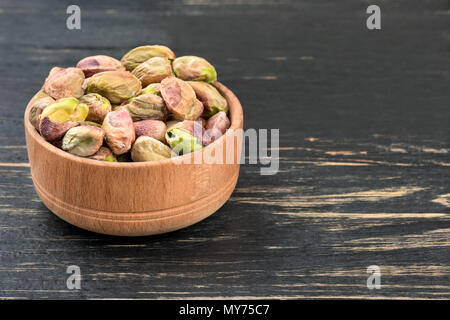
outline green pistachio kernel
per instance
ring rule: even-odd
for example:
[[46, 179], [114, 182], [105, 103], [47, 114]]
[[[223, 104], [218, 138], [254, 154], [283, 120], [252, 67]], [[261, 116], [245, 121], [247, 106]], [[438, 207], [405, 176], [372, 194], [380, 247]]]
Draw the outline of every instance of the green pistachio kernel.
[[104, 161], [111, 162], [117, 162], [116, 158], [114, 156], [108, 155], [106, 156], [105, 157]]
[[197, 139], [189, 133], [181, 129], [177, 128], [171, 128], [166, 133], [166, 140], [174, 152], [178, 154], [185, 154], [196, 151], [202, 149], [202, 145], [198, 143]]
[[151, 83], [143, 89], [142, 90], [140, 93], [141, 94], [147, 94], [149, 93], [154, 94], [160, 96], [161, 96], [161, 84], [159, 83]]
[[216, 70], [212, 67], [205, 67], [201, 72], [201, 78], [206, 82], [211, 83], [217, 80], [217, 74]]
[[85, 104], [80, 104], [76, 98], [62, 98], [56, 102], [47, 106], [48, 107], [44, 108], [40, 116], [40, 120], [47, 116], [53, 122], [63, 123], [69, 121], [81, 121], [85, 120], [88, 114], [89, 110], [88, 106]]

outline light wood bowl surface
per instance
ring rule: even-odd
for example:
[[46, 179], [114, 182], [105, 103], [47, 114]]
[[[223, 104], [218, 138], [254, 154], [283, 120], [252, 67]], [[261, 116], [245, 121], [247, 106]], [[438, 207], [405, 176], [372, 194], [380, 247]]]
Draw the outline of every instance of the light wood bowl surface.
[[243, 112], [240, 102], [232, 92], [222, 84], [216, 82], [215, 86], [227, 100], [230, 108], [231, 130], [209, 146], [195, 153], [177, 157], [179, 161], [189, 159], [194, 163], [194, 156], [200, 151], [206, 159], [222, 148], [224, 163], [227, 152], [234, 152], [233, 164], [206, 163], [195, 164], [176, 163], [171, 159], [152, 162], [104, 162], [75, 156], [57, 148], [43, 139], [29, 121], [30, 103], [26, 108], [24, 120], [27, 146], [32, 178], [36, 191], [44, 204], [55, 214], [67, 222], [84, 229], [104, 234], [124, 236], [141, 236], [165, 233], [189, 226], [207, 217], [219, 209], [229, 198], [235, 187], [239, 175], [240, 141], [241, 135], [230, 145], [229, 140], [236, 129], [243, 129]]

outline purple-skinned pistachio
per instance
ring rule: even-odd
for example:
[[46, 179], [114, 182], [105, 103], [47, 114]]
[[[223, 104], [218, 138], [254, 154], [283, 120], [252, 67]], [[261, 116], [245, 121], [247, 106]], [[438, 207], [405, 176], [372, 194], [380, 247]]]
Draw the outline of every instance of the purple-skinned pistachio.
[[154, 57], [138, 65], [131, 73], [136, 76], [141, 82], [144, 87], [152, 83], [160, 83], [163, 79], [172, 75], [172, 70], [170, 61], [166, 58], [158, 57]]
[[30, 103], [30, 105], [29, 120], [34, 127], [38, 130], [39, 130], [40, 118], [40, 116], [44, 108], [45, 108], [49, 105], [55, 102], [56, 101], [47, 94], [41, 91], [33, 97]]
[[143, 121], [134, 122], [134, 125], [136, 137], [143, 136], [149, 136], [160, 141], [164, 143], [166, 143], [165, 138], [165, 134], [167, 129], [166, 125], [163, 121], [157, 120], [141, 120]]
[[62, 149], [72, 154], [80, 156], [85, 157], [91, 156], [97, 152], [101, 146], [102, 146], [105, 134], [102, 129], [94, 126], [85, 125], [72, 128], [67, 131], [62, 141]]
[[177, 120], [197, 120], [203, 112], [203, 104], [196, 98], [194, 90], [186, 82], [175, 77], [168, 77], [161, 81], [161, 93], [166, 105], [169, 110]]
[[77, 68], [63, 68], [55, 67], [50, 71], [49, 75], [45, 81], [43, 88], [46, 93], [56, 100], [67, 97], [73, 97], [78, 98], [82, 96], [84, 92], [82, 86], [85, 79], [84, 74], [82, 70]]
[[76, 67], [80, 69], [84, 72], [86, 79], [97, 73], [108, 71], [116, 71], [125, 70], [121, 62], [114, 58], [104, 55], [98, 55], [94, 56], [87, 57], [81, 60], [77, 63]]
[[52, 121], [49, 117], [43, 117], [40, 121], [39, 130], [42, 137], [47, 141], [54, 142], [62, 138], [66, 132], [70, 129], [79, 125], [79, 123], [75, 122], [69, 121], [62, 123]]
[[122, 108], [115, 111], [109, 112], [104, 119], [102, 127], [105, 132], [106, 142], [111, 150], [115, 155], [120, 155], [129, 151], [133, 142], [135, 141], [135, 132], [132, 119], [129, 112]]
[[215, 68], [205, 59], [200, 57], [194, 56], [183, 56], [175, 59], [172, 64], [173, 70], [176, 76], [181, 79], [187, 81], [204, 81], [210, 83], [214, 82], [217, 78], [217, 74]]
[[227, 116], [225, 112], [221, 111], [209, 118], [206, 124], [205, 129], [203, 136], [203, 144], [204, 146], [208, 145], [216, 140], [222, 136], [230, 126], [230, 121]]

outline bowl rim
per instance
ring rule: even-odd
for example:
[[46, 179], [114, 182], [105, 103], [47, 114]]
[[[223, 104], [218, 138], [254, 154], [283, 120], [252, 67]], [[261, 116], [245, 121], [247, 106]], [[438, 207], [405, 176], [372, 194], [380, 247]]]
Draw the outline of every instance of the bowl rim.
[[[50, 152], [57, 156], [65, 158], [67, 160], [94, 166], [117, 168], [136, 168], [166, 165], [170, 163], [174, 164], [174, 158], [164, 159], [164, 160], [141, 162], [117, 162], [99, 161], [74, 155], [58, 148], [47, 141], [39, 134], [29, 120], [29, 114], [31, 107], [30, 103], [33, 99], [32, 97], [25, 110], [24, 117], [24, 124], [26, 132], [39, 144]], [[226, 99], [229, 106], [229, 115], [231, 124], [229, 129], [233, 129], [234, 130], [243, 128], [243, 110], [240, 102], [231, 90], [220, 82], [216, 81], [213, 84]], [[207, 152], [208, 150], [217, 146], [228, 136], [232, 134], [231, 130], [227, 130], [225, 134], [215, 141], [206, 147], [192, 153], [175, 157], [179, 162], [184, 163], [184, 160], [190, 157], [192, 158], [197, 152]], [[41, 88], [36, 94], [42, 91]]]

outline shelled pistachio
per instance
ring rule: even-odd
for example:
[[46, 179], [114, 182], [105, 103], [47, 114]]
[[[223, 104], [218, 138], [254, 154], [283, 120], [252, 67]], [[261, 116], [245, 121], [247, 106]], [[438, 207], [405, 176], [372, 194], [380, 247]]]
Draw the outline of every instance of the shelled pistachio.
[[119, 104], [137, 95], [142, 90], [141, 82], [133, 75], [129, 72], [125, 71], [107, 71], [94, 74], [89, 80], [86, 91], [88, 93], [97, 93], [106, 98], [113, 104]]
[[55, 103], [55, 100], [49, 96], [49, 95], [42, 91], [40, 92], [34, 96], [30, 103], [30, 105], [29, 120], [36, 129], [39, 130], [40, 118], [40, 116], [44, 108], [53, 103]]
[[53, 121], [48, 117], [43, 117], [40, 121], [39, 126], [39, 130], [42, 137], [47, 141], [54, 142], [62, 138], [66, 132], [70, 129], [79, 125], [79, 123], [77, 122], [68, 121], [63, 123]]
[[205, 127], [205, 131], [203, 135], [203, 145], [208, 145], [216, 140], [223, 135], [230, 126], [230, 121], [225, 112], [221, 111], [210, 118], [208, 120]]
[[111, 162], [117, 162], [117, 158], [116, 157], [109, 148], [105, 147], [102, 146], [96, 153], [89, 157], [91, 159], [102, 161]]
[[102, 128], [105, 133], [106, 142], [111, 150], [115, 155], [120, 155], [127, 152], [131, 149], [131, 146], [135, 139], [135, 132], [132, 119], [130, 115], [125, 109], [120, 109], [115, 111], [109, 112], [106, 116], [103, 122]]
[[207, 83], [199, 81], [188, 81], [188, 84], [193, 88], [197, 98], [203, 103], [204, 109], [203, 116], [210, 117], [217, 113], [217, 112], [222, 111], [226, 113], [228, 112], [228, 104], [226, 100], [219, 92], [215, 87]]
[[87, 57], [81, 60], [77, 63], [76, 67], [80, 69], [84, 72], [86, 78], [90, 77], [95, 74], [106, 71], [116, 71], [125, 70], [121, 62], [116, 59], [109, 56], [103, 55], [96, 55], [94, 56]]
[[165, 78], [172, 75], [172, 69], [170, 61], [166, 58], [158, 57], [153, 57], [142, 63], [137, 66], [131, 73], [136, 76], [141, 82], [144, 87], [152, 83], [159, 83]]
[[105, 132], [100, 128], [94, 126], [84, 125], [83, 126], [79, 126], [69, 129], [65, 135], [62, 141], [62, 149], [72, 154], [84, 157], [90, 156], [96, 153], [102, 145], [104, 140]]
[[43, 88], [46, 93], [56, 100], [67, 97], [73, 97], [78, 98], [82, 96], [84, 92], [82, 86], [85, 79], [84, 73], [81, 69], [75, 68], [63, 68], [55, 67], [50, 71], [49, 75], [45, 81]]
[[143, 136], [149, 136], [160, 141], [164, 143], [166, 143], [165, 138], [165, 134], [167, 129], [166, 125], [163, 121], [157, 120], [141, 120], [143, 121], [134, 122], [134, 125], [136, 137]]
[[110, 112], [112, 108], [110, 102], [104, 97], [99, 94], [95, 93], [90, 93], [81, 97], [79, 101], [87, 105], [89, 109], [88, 116], [87, 114], [86, 120], [89, 121], [97, 122], [101, 123], [106, 115], [106, 114]]
[[143, 89], [142, 90], [140, 94], [145, 94], [149, 93], [159, 95], [157, 96], [161, 96], [161, 84], [159, 83], [151, 83]]
[[40, 118], [48, 117], [51, 121], [56, 122], [63, 123], [69, 121], [81, 121], [85, 120], [88, 114], [89, 110], [88, 105], [79, 102], [77, 98], [63, 98], [51, 104], [50, 104], [43, 109], [40, 115]]
[[191, 80], [198, 81], [203, 81], [211, 83], [217, 80], [217, 74], [215, 68], [205, 59], [200, 57], [194, 56], [183, 56], [175, 59], [172, 64], [173, 70], [176, 76], [181, 79], [187, 81]]
[[169, 113], [164, 102], [162, 98], [154, 94], [148, 93], [150, 94], [143, 94], [131, 99], [123, 105], [123, 108], [127, 110], [131, 116], [134, 121], [146, 120], [150, 119], [155, 120], [163, 120], [167, 119]]
[[172, 127], [166, 131], [166, 140], [169, 145], [175, 153], [180, 155], [185, 154], [199, 150], [202, 148], [202, 140], [204, 131], [200, 121], [185, 120], [176, 124]]
[[162, 57], [171, 60], [175, 59], [175, 55], [172, 50], [165, 46], [159, 45], [148, 45], [144, 46], [140, 46], [135, 48], [128, 52], [122, 57], [121, 62], [126, 69], [130, 71], [134, 70], [138, 65], [146, 61], [151, 58], [156, 57]]
[[140, 136], [135, 141], [131, 150], [131, 156], [132, 160], [136, 162], [149, 161], [154, 161], [166, 159], [171, 157], [172, 150], [169, 147], [158, 140], [148, 136]]
[[195, 120], [200, 117], [203, 111], [203, 104], [196, 98], [195, 93], [191, 86], [184, 81], [175, 77], [168, 77], [161, 81], [161, 93], [167, 107], [176, 119], [181, 120]]

